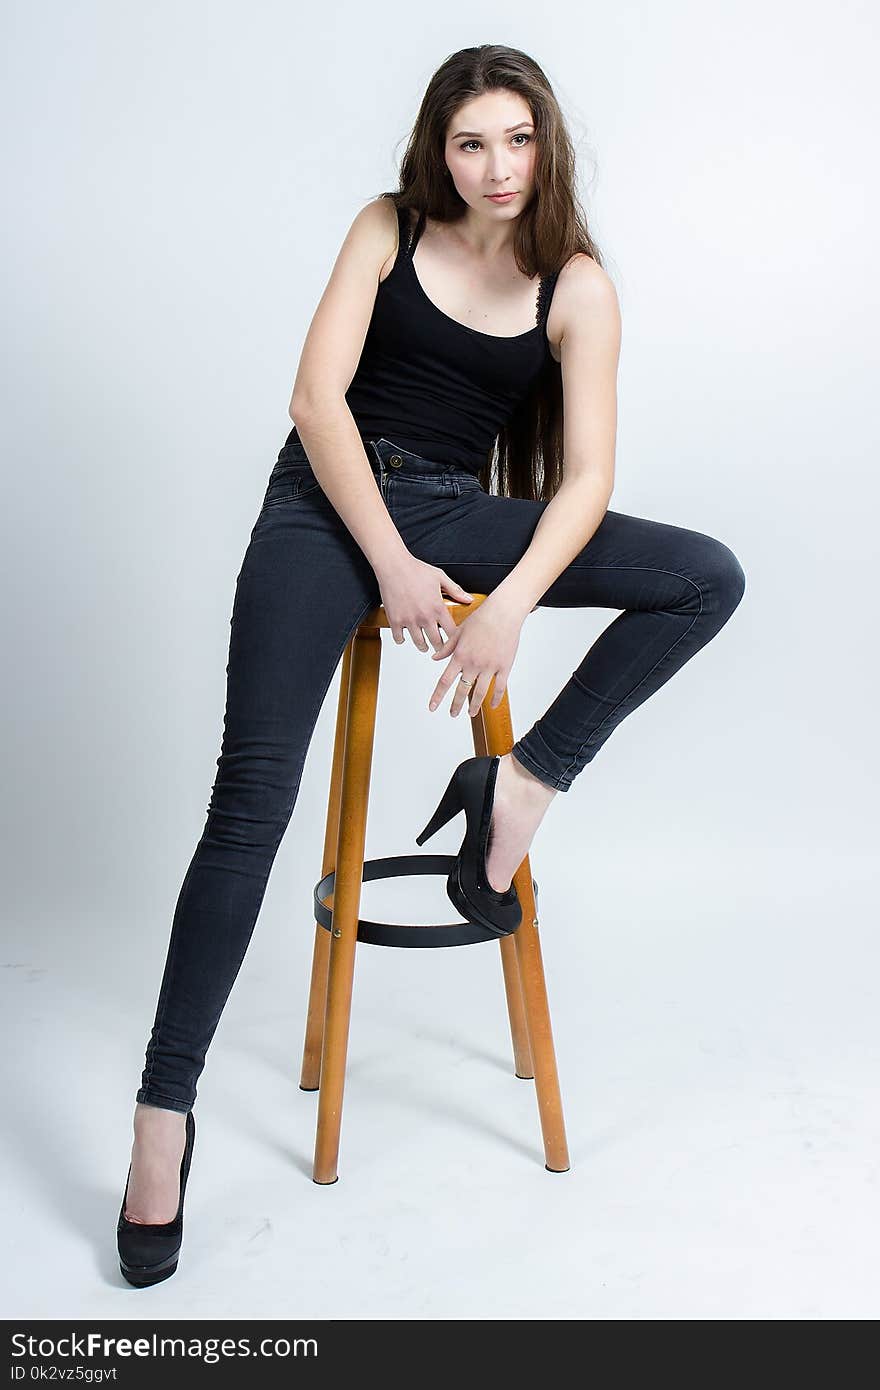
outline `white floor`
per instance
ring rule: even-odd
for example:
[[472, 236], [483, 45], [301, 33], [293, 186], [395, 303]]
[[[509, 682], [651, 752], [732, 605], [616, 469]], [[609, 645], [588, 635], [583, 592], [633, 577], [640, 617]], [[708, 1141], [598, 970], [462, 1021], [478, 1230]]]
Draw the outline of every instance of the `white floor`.
[[[307, 912], [312, 876], [275, 868], [255, 937], [211, 1048], [195, 1108], [198, 1132], [187, 1198], [184, 1250], [176, 1276], [150, 1290], [133, 1290], [117, 1272], [114, 1231], [131, 1145], [131, 1115], [166, 942], [155, 921], [127, 927], [122, 950], [117, 923], [78, 920], [13, 927], [3, 956], [7, 1029], [3, 1223], [14, 1258], [4, 1261], [3, 1314], [8, 1318], [704, 1319], [876, 1318], [880, 1312], [878, 1145], [878, 896], [864, 859], [819, 861], [788, 849], [673, 856], [621, 848], [619, 860], [551, 865], [549, 841], [532, 862], [539, 884], [542, 940], [572, 1165], [564, 1175], [545, 1172], [533, 1083], [514, 1078], [497, 945], [414, 952], [358, 948], [338, 1182], [324, 1187], [310, 1181], [318, 1094], [298, 1090], [312, 934]], [[451, 919], [441, 880], [408, 880], [366, 887], [363, 914], [396, 917], [417, 884], [427, 921]], [[582, 874], [591, 891], [567, 911]]]

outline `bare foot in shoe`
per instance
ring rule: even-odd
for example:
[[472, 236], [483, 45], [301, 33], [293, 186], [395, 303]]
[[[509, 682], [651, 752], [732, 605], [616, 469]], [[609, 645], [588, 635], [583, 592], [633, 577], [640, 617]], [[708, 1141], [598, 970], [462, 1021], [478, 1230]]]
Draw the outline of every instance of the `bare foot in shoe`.
[[511, 752], [500, 757], [497, 774], [486, 856], [486, 871], [489, 884], [497, 891], [505, 891], [511, 884], [512, 878], [528, 852], [535, 833], [550, 803], [557, 794], [556, 790], [543, 782], [522, 766]]
[[140, 1224], [164, 1224], [176, 1218], [180, 1195], [180, 1169], [186, 1145], [186, 1117], [184, 1113], [137, 1102], [134, 1116], [134, 1139], [124, 1218]]

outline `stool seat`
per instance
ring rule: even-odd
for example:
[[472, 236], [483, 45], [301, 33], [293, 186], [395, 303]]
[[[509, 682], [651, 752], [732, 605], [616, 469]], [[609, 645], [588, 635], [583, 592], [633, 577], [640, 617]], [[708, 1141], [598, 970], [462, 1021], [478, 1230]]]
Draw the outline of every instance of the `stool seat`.
[[[520, 927], [502, 937], [469, 920], [435, 924], [377, 922], [359, 916], [362, 883], [393, 877], [449, 873], [455, 862], [454, 854], [411, 854], [364, 858], [381, 656], [381, 632], [391, 626], [382, 604], [366, 613], [351, 636], [343, 652], [321, 876], [313, 890], [315, 933], [300, 1090], [320, 1092], [312, 1181], [324, 1185], [336, 1183], [356, 944], [424, 948], [466, 945], [491, 940], [499, 945], [513, 1048], [515, 1077], [534, 1080], [547, 1171], [564, 1172], [570, 1168], [538, 930], [537, 887], [527, 855], [513, 877], [522, 913]], [[508, 686], [496, 709], [491, 709], [492, 682], [475, 717], [468, 719], [477, 756], [507, 754], [514, 744]], [[453, 625], [461, 625], [488, 597], [476, 593], [469, 605], [445, 600]]]

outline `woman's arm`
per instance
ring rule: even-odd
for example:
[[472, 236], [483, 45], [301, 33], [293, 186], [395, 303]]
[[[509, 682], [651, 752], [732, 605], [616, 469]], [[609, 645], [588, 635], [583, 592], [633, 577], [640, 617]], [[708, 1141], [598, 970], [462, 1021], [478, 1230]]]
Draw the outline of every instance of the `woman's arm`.
[[323, 490], [358, 544], [378, 577], [391, 566], [411, 556], [389, 513], [366, 456], [364, 444], [345, 400], [327, 400], [310, 413], [293, 404], [291, 412], [314, 472]]
[[384, 502], [367, 459], [363, 443], [345, 396], [358, 364], [374, 306], [381, 268], [394, 250], [397, 238], [397, 214], [392, 200], [380, 198], [365, 206], [356, 216], [343, 243], [305, 338], [289, 409], [319, 484], [377, 573], [409, 554]]
[[395, 643], [403, 643], [407, 632], [421, 651], [440, 646], [451, 625], [443, 591], [458, 603], [469, 603], [472, 597], [441, 568], [420, 561], [410, 553], [388, 511], [368, 461], [364, 445], [345, 398], [363, 348], [377, 292], [379, 272], [396, 247], [397, 215], [391, 199], [379, 199], [360, 211], [348, 233], [306, 337], [289, 410], [320, 485], [372, 566]]
[[553, 298], [562, 325], [561, 348], [563, 388], [563, 474], [560, 486], [544, 510], [523, 557], [491, 594], [492, 607], [507, 603], [524, 619], [563, 570], [587, 544], [603, 518], [614, 487], [617, 411], [617, 372], [621, 339], [621, 322], [616, 291], [607, 273], [586, 255], [578, 255], [561, 272]]

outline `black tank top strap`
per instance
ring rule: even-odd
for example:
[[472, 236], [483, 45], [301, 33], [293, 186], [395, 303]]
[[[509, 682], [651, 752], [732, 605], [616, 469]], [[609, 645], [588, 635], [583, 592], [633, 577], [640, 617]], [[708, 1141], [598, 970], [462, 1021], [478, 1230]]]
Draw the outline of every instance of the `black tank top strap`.
[[425, 217], [423, 212], [419, 213], [415, 229], [412, 225], [410, 210], [404, 207], [397, 206], [397, 210], [399, 229], [399, 251], [401, 256], [412, 257], [418, 240], [425, 226]]
[[544, 327], [549, 309], [552, 296], [559, 273], [558, 270], [542, 278], [539, 286], [537, 306], [537, 326]]
[[401, 260], [408, 251], [409, 233], [409, 215], [407, 210], [397, 205], [398, 231], [398, 256]]
[[419, 213], [415, 228], [410, 245], [409, 250], [410, 257], [412, 258], [419, 240], [426, 225], [426, 214], [422, 209]]
[[424, 211], [420, 210], [413, 230], [411, 227], [409, 213], [406, 214], [407, 241], [408, 249], [408, 256], [412, 259], [418, 242], [426, 225], [426, 216]]

